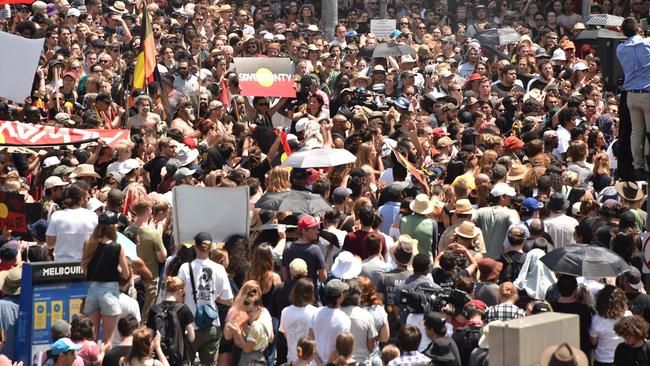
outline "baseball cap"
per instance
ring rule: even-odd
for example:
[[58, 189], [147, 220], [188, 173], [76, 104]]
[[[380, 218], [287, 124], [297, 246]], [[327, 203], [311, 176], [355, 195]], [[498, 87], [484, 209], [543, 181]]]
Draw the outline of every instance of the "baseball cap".
[[349, 289], [349, 285], [348, 285], [339, 279], [334, 279], [330, 280], [325, 286], [325, 294], [329, 297], [331, 298], [340, 296], [343, 293]]
[[108, 192], [107, 197], [107, 201], [113, 203], [120, 203], [124, 201], [125, 197], [125, 195], [121, 190], [117, 189], [112, 189]]
[[305, 230], [310, 228], [317, 227], [319, 224], [318, 220], [316, 220], [313, 216], [309, 215], [304, 215], [299, 219], [298, 224], [298, 228], [301, 230]]
[[566, 56], [564, 51], [560, 47], [553, 52], [551, 59], [551, 61], [566, 61]]
[[296, 278], [300, 277], [304, 277], [308, 275], [308, 270], [306, 262], [303, 259], [299, 258], [295, 258], [295, 259], [291, 261], [289, 266], [291, 277]]
[[485, 312], [487, 308], [487, 306], [484, 302], [480, 300], [474, 299], [465, 304], [464, 309], [466, 313], [470, 316], [474, 315], [477, 313], [481, 313], [481, 314]]
[[490, 194], [494, 197], [499, 197], [505, 195], [512, 197], [516, 196], [516, 192], [514, 188], [509, 185], [505, 183], [498, 183], [491, 189]]
[[3, 261], [7, 261], [12, 260], [16, 258], [20, 250], [20, 244], [19, 242], [15, 240], [11, 240], [3, 245], [0, 249], [0, 257]]
[[337, 187], [334, 191], [332, 195], [333, 200], [339, 202], [347, 198], [352, 194], [352, 190], [348, 188], [344, 187]]
[[76, 344], [68, 338], [61, 338], [52, 344], [52, 347], [50, 353], [54, 356], [73, 350], [75, 351], [79, 350], [82, 346], [81, 344]]
[[430, 312], [424, 315], [424, 323], [426, 328], [434, 329], [435, 334], [442, 335], [446, 334], [446, 323], [447, 325], [446, 317], [442, 314], [438, 312]]
[[212, 242], [212, 239], [211, 234], [210, 234], [206, 232], [199, 232], [193, 238], [196, 245], [198, 245], [207, 242]]
[[633, 288], [640, 291], [644, 289], [644, 286], [642, 281], [641, 280], [641, 274], [639, 270], [635, 267], [634, 266], [630, 266], [630, 270], [624, 273], [623, 275], [627, 283]]
[[45, 180], [44, 184], [44, 188], [46, 189], [50, 189], [56, 187], [69, 185], [71, 183], [63, 181], [59, 176], [51, 176]]
[[408, 109], [411, 103], [410, 102], [406, 97], [402, 96], [401, 96], [397, 98], [397, 99], [394, 103], [395, 106], [401, 109]]
[[196, 171], [188, 168], [186, 167], [182, 167], [178, 169], [174, 175], [174, 179], [177, 180], [177, 181], [193, 175]]
[[44, 168], [48, 168], [57, 165], [59, 165], [61, 162], [59, 158], [55, 156], [51, 156], [43, 160], [42, 167]]
[[537, 210], [542, 207], [543, 207], [543, 204], [539, 202], [534, 198], [530, 197], [526, 197], [521, 204], [521, 210], [523, 210], [523, 212], [533, 212]]

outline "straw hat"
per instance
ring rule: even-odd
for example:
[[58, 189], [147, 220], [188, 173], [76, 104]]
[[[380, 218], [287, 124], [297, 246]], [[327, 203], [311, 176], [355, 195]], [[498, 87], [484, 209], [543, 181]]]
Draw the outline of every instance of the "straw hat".
[[119, 0], [117, 1], [115, 1], [113, 5], [109, 7], [110, 10], [115, 13], [119, 14], [123, 14], [127, 12], [124, 2], [123, 2]]
[[463, 221], [459, 226], [455, 228], [455, 234], [462, 237], [472, 239], [478, 236], [479, 232], [472, 221]]
[[506, 177], [508, 181], [516, 181], [521, 180], [525, 176], [529, 169], [526, 165], [519, 164], [517, 163], [513, 163], [510, 168]]
[[94, 167], [93, 165], [89, 164], [79, 164], [73, 171], [70, 175], [71, 179], [72, 178], [93, 177], [99, 179], [102, 177], [99, 174], [95, 172]]
[[449, 212], [464, 215], [470, 215], [474, 213], [475, 211], [470, 202], [469, 199], [461, 199], [456, 201], [455, 205], [455, 209]]
[[351, 80], [351, 84], [353, 84], [358, 81], [364, 80], [368, 83], [371, 83], [372, 79], [369, 77], [363, 72], [358, 72], [355, 77]]
[[408, 265], [410, 262], [417, 248], [418, 244], [418, 240], [413, 238], [407, 234], [403, 234], [399, 236], [397, 244], [392, 247], [391, 251], [391, 255], [397, 263], [404, 265]]
[[414, 200], [410, 203], [409, 207], [412, 211], [423, 215], [427, 215], [433, 212], [434, 208], [434, 204], [433, 203], [426, 194], [418, 194]]
[[615, 189], [619, 196], [623, 198], [628, 201], [638, 201], [644, 198], [643, 190], [635, 182], [629, 181], [622, 181], [624, 182], [619, 182], [615, 184]]

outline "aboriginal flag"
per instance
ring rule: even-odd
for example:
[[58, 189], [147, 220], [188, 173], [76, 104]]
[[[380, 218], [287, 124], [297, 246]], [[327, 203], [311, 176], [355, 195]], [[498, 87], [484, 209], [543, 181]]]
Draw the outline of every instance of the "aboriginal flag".
[[242, 96], [289, 97], [296, 97], [296, 92], [294, 85], [294, 68], [289, 58], [235, 58], [234, 60]]
[[143, 13], [141, 27], [142, 31], [141, 36], [141, 42], [140, 53], [138, 54], [134, 71], [133, 82], [133, 89], [144, 89], [147, 84], [154, 82], [154, 71], [156, 67], [155, 47], [151, 21], [147, 8], [146, 2], [143, 2]]
[[424, 177], [421, 171], [416, 168], [410, 161], [395, 149], [392, 149], [392, 151], [396, 156], [399, 163], [406, 168], [409, 173], [419, 182], [425, 187], [428, 186]]

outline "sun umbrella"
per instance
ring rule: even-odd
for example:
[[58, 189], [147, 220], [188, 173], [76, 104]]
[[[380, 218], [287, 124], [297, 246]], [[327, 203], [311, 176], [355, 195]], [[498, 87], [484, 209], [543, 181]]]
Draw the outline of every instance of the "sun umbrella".
[[375, 46], [372, 56], [373, 58], [388, 57], [388, 56], [397, 57], [409, 54], [414, 55], [416, 54], [415, 50], [411, 47], [405, 44], [392, 43], [381, 43]]
[[508, 45], [506, 44], [517, 43], [520, 39], [522, 35], [512, 28], [506, 27], [502, 28], [496, 28], [490, 29], [477, 33], [474, 37], [482, 46], [486, 45], [493, 46]]
[[304, 213], [312, 215], [318, 214], [320, 212], [332, 210], [332, 206], [324, 199], [319, 195], [301, 191], [291, 190], [291, 191], [272, 193], [266, 193], [260, 197], [255, 206], [257, 208], [275, 211], [286, 211], [296, 213]]
[[117, 232], [117, 242], [123, 249], [127, 257], [133, 259], [138, 258], [137, 254], [136, 245], [134, 242], [127, 237], [121, 233]]
[[627, 38], [621, 33], [609, 30], [610, 29], [590, 29], [588, 30], [584, 30], [579, 33], [576, 38], [576, 41], [585, 40], [608, 39], [619, 39], [624, 40]]
[[612, 26], [621, 26], [624, 19], [623, 17], [618, 16], [610, 14], [592, 14], [589, 18], [585, 23], [585, 25], [590, 25], [607, 27]]
[[356, 161], [356, 156], [345, 149], [328, 149], [318, 148], [316, 149], [300, 151], [292, 154], [284, 161], [283, 165], [286, 166], [298, 168], [311, 168], [330, 167], [352, 163]]
[[593, 245], [571, 245], [553, 250], [540, 259], [548, 268], [555, 272], [576, 276], [592, 278], [615, 277], [629, 270], [629, 265], [616, 253], [606, 248]]

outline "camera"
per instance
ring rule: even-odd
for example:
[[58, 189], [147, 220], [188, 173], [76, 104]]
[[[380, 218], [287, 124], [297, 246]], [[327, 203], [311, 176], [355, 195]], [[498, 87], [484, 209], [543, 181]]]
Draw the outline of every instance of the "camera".
[[467, 302], [471, 301], [471, 297], [467, 293], [453, 288], [440, 290], [427, 288], [416, 287], [408, 290], [403, 290], [401, 294], [401, 300], [400, 307], [409, 313], [420, 314], [424, 314], [430, 312], [441, 312], [448, 304], [452, 305], [456, 313], [461, 312]]

